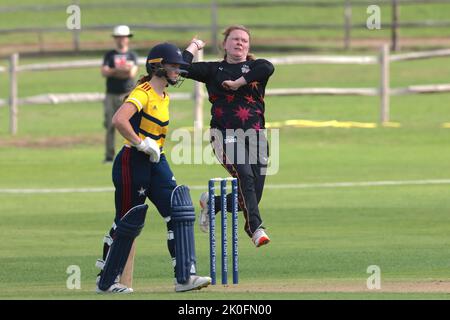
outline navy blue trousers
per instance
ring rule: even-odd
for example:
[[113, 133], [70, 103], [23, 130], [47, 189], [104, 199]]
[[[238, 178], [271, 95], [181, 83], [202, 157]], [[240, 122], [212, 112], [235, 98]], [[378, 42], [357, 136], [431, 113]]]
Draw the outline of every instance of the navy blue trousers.
[[[150, 163], [149, 156], [139, 151], [135, 148], [124, 146], [114, 160], [112, 172], [112, 177], [115, 188], [115, 224], [132, 208], [144, 203], [147, 197], [153, 203], [162, 217], [166, 220], [168, 235], [167, 246], [173, 262], [175, 258], [175, 243], [173, 239], [173, 233], [172, 222], [170, 221], [171, 207], [171, 198], [172, 192], [177, 186], [175, 179], [164, 154], [161, 154], [159, 163]], [[105, 243], [103, 250], [103, 258], [105, 260], [109, 249], [109, 245]], [[114, 228], [110, 228], [109, 234], [114, 240]]]
[[134, 148], [130, 148], [125, 146], [118, 154], [114, 161], [112, 173], [112, 177], [115, 188], [115, 197], [116, 221], [120, 219], [128, 210], [137, 205], [143, 204], [147, 197], [153, 203], [162, 217], [165, 218], [170, 216], [171, 209], [171, 205], [170, 201], [172, 192], [177, 185], [175, 179], [164, 154], [162, 154], [159, 163], [150, 163], [149, 156]]

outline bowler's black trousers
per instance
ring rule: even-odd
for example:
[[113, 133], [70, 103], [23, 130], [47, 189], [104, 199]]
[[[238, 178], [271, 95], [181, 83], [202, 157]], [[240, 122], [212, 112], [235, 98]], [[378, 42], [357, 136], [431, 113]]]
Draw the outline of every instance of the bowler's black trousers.
[[[219, 161], [232, 176], [238, 179], [238, 210], [243, 212], [245, 220], [245, 224], [244, 229], [250, 238], [258, 228], [262, 228], [263, 223], [258, 205], [262, 197], [269, 154], [268, 143], [263, 130], [234, 130], [230, 129], [224, 130], [211, 128], [211, 144], [214, 152]], [[221, 210], [220, 196], [216, 196], [215, 203], [215, 209], [216, 213]], [[227, 194], [227, 211], [231, 210], [232, 199], [231, 194]]]

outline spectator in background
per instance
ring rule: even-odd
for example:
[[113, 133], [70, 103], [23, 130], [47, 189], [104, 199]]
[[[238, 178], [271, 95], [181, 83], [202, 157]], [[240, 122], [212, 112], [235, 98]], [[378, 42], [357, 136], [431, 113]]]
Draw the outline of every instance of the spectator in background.
[[104, 126], [106, 130], [105, 145], [105, 163], [112, 163], [115, 153], [115, 129], [112, 123], [112, 118], [115, 113], [122, 104], [124, 98], [133, 88], [135, 84], [134, 79], [138, 70], [138, 57], [135, 52], [129, 50], [129, 39], [133, 36], [130, 32], [130, 28], [125, 25], [119, 25], [114, 28], [112, 35], [115, 41], [116, 49], [107, 52], [104, 57], [101, 70], [102, 76], [106, 77], [106, 94], [104, 102]]

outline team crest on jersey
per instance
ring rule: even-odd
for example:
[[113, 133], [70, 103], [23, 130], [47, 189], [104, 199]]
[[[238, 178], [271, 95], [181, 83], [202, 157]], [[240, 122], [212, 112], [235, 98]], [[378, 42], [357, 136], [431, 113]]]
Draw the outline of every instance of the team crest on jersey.
[[249, 72], [250, 70], [249, 66], [244, 64], [241, 68], [242, 73], [244, 74]]

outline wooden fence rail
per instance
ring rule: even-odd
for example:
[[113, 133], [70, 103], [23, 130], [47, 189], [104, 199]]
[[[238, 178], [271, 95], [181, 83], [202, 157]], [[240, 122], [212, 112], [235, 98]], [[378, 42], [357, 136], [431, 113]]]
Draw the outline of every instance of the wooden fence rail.
[[[391, 95], [398, 95], [445, 92], [450, 92], [450, 84], [415, 85], [402, 88], [390, 88], [390, 63], [393, 62], [450, 56], [450, 49], [408, 53], [391, 55], [388, 43], [381, 47], [379, 56], [331, 56], [327, 55], [319, 56], [306, 55], [266, 58], [276, 65], [309, 64], [340, 64], [379, 65], [380, 75], [380, 82], [378, 86], [371, 88], [291, 88], [269, 89], [265, 92], [267, 96], [339, 95], [374, 96], [380, 96], [380, 123], [389, 122], [390, 103], [389, 99]], [[48, 93], [30, 97], [18, 98], [18, 74], [22, 72], [60, 70], [79, 68], [100, 68], [101, 63], [100, 59], [51, 63], [19, 65], [19, 54], [13, 54], [10, 59], [10, 68], [1, 67], [0, 72], [9, 71], [10, 83], [9, 100], [0, 99], [0, 107], [10, 105], [10, 133], [14, 135], [18, 129], [18, 106], [23, 105], [93, 102], [98, 102], [104, 100], [104, 93], [64, 93], [56, 94]], [[172, 93], [171, 97], [176, 100], [192, 100], [195, 105], [194, 113], [195, 125], [201, 129], [203, 121], [203, 105], [205, 95], [203, 85], [195, 81], [193, 93]], [[141, 65], [145, 65], [145, 58], [140, 58], [137, 62]], [[204, 56], [200, 55], [196, 59], [201, 62]]]
[[441, 50], [426, 51], [397, 54], [391, 56], [390, 59], [391, 62], [397, 61], [416, 60], [421, 59], [425, 59], [437, 57], [443, 57], [450, 56], [450, 49], [439, 49]]

